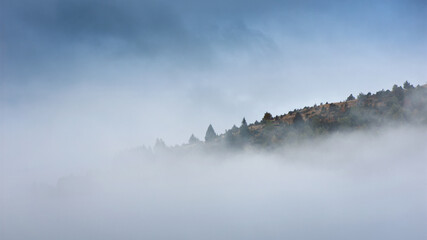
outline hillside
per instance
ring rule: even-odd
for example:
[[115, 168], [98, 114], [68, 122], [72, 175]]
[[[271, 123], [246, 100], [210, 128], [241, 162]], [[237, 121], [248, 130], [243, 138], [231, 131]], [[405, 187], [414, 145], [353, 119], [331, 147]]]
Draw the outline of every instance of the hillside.
[[[216, 137], [212, 137], [212, 128], [208, 131], [210, 136], [205, 143], [209, 145], [214, 145], [223, 144], [233, 147], [241, 147], [247, 145], [269, 146], [285, 142], [289, 142], [312, 137], [337, 131], [349, 131], [364, 128], [375, 127], [390, 123], [402, 123], [427, 124], [427, 85], [414, 87], [409, 83], [405, 82], [403, 87], [394, 85], [392, 90], [383, 90], [379, 91], [374, 94], [370, 93], [365, 94], [361, 93], [356, 98], [351, 95], [345, 101], [315, 105], [311, 107], [305, 107], [301, 109], [296, 109], [285, 114], [273, 117], [270, 113], [266, 113], [261, 121], [247, 125], [245, 119], [239, 128], [235, 127]], [[201, 143], [192, 136], [191, 144]]]
[[[286, 114], [274, 116], [267, 112], [261, 120], [248, 125], [244, 117], [240, 127], [235, 126], [221, 134], [216, 133], [211, 124], [208, 128], [203, 142], [192, 134], [187, 144], [169, 148], [161, 139], [157, 139], [154, 148], [154, 152], [169, 152], [186, 154], [190, 151], [197, 150], [217, 151], [223, 148], [238, 150], [249, 147], [261, 148], [281, 146], [284, 144], [293, 143], [323, 136], [332, 133], [342, 131], [347, 132], [380, 127], [388, 125], [404, 124], [421, 125], [427, 126], [427, 84], [415, 87], [406, 81], [402, 86], [394, 85], [391, 90], [382, 90], [375, 93], [361, 93], [356, 96], [350, 95], [345, 101], [316, 105], [290, 111]], [[143, 147], [138, 150], [150, 155], [153, 153], [149, 148]]]

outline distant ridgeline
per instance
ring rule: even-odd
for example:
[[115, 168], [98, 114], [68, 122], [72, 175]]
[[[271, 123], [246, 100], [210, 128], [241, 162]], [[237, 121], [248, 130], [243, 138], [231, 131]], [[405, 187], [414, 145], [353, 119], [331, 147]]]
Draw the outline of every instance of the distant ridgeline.
[[[238, 149], [247, 146], [257, 146], [261, 147], [270, 146], [275, 146], [284, 143], [293, 142], [326, 134], [338, 131], [348, 131], [365, 128], [381, 126], [385, 124], [400, 123], [410, 123], [427, 125], [427, 85], [414, 87], [406, 81], [402, 87], [394, 85], [392, 90], [381, 90], [374, 94], [369, 93], [365, 94], [361, 93], [356, 98], [351, 94], [345, 101], [339, 102], [322, 104], [291, 111], [286, 114], [273, 117], [270, 113], [266, 112], [262, 120], [248, 125], [244, 118], [240, 127], [234, 126], [223, 134], [217, 135], [211, 125], [208, 126], [204, 142], [191, 135], [188, 144], [185, 144], [181, 147], [209, 146], [213, 147], [218, 146], [224, 146]], [[165, 145], [160, 139], [160, 145]]]

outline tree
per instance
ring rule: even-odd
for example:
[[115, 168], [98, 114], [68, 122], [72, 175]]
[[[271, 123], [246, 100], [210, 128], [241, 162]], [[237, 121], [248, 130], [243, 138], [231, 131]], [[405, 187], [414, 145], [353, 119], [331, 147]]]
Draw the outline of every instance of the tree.
[[243, 118], [242, 123], [240, 127], [240, 135], [242, 138], [246, 138], [250, 135], [249, 128], [245, 119], [246, 118]]
[[210, 124], [206, 132], [205, 139], [206, 142], [209, 142], [213, 140], [217, 137], [217, 135], [214, 130], [211, 124]]
[[262, 122], [265, 123], [265, 122], [273, 120], [273, 119], [272, 115], [268, 112], [267, 112], [264, 114], [264, 118], [263, 116]]
[[294, 117], [293, 119], [293, 123], [296, 124], [298, 124], [304, 122], [303, 118], [300, 112], [297, 112]]
[[237, 144], [237, 140], [235, 135], [233, 134], [232, 130], [229, 130], [225, 132], [225, 141], [228, 146], [233, 147]]
[[365, 106], [366, 100], [367, 100], [367, 96], [365, 94], [361, 93], [357, 96], [358, 103], [357, 101], [357, 105], [360, 106]]
[[359, 101], [361, 100], [364, 100], [366, 97], [366, 95], [362, 93], [359, 93], [359, 96], [358, 94], [357, 98]]
[[247, 128], [247, 123], [244, 117], [242, 121], [241, 127], [246, 126]]
[[405, 81], [403, 85], [404, 89], [409, 90], [410, 89], [414, 89], [414, 86], [412, 85], [407, 81]]
[[234, 133], [235, 132], [237, 132], [239, 128], [238, 129], [236, 125], [233, 125], [233, 126], [230, 131]]
[[402, 87], [398, 86], [395, 84], [392, 89], [392, 93], [396, 96], [398, 100], [402, 102], [404, 97], [404, 91]]
[[155, 152], [161, 152], [166, 150], [167, 148], [166, 144], [165, 143], [162, 139], [158, 138], [155, 143], [154, 148], [153, 148]]
[[192, 134], [189, 139], [188, 143], [191, 144], [196, 144], [200, 142], [201, 142], [198, 138], [193, 135], [195, 134]]

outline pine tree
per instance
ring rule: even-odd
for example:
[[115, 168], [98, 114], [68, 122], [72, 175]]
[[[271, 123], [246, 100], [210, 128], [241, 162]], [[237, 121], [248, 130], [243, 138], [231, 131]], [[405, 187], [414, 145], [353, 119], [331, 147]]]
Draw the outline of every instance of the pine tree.
[[397, 98], [400, 102], [403, 102], [404, 95], [404, 91], [402, 87], [398, 86], [395, 84], [392, 89], [392, 92]]
[[414, 86], [412, 85], [407, 81], [405, 81], [405, 83], [403, 85], [404, 89], [409, 90], [410, 89], [414, 89]]
[[200, 142], [201, 142], [198, 138], [193, 135], [195, 134], [192, 134], [189, 139], [188, 143], [191, 144], [196, 144]]
[[230, 131], [234, 133], [235, 132], [237, 132], [239, 128], [238, 129], [236, 125], [233, 125], [233, 126]]
[[158, 140], [157, 138], [153, 149], [155, 152], [161, 152], [167, 150], [167, 147], [165, 143], [162, 139], [158, 138]]
[[293, 122], [295, 124], [299, 124], [304, 122], [303, 118], [300, 112], [297, 112], [294, 117]]
[[272, 115], [268, 112], [267, 111], [264, 115], [264, 116], [261, 122], [264, 123], [266, 123], [268, 121], [274, 120], [273, 119]]
[[242, 126], [240, 127], [246, 126], [247, 128], [247, 123], [244, 117], [242, 121]]
[[243, 118], [242, 123], [240, 129], [240, 137], [245, 138], [249, 137], [250, 134], [248, 126], [246, 121], [245, 118]]
[[351, 93], [350, 95], [347, 99], [346, 101], [356, 100], [355, 99], [355, 98]]
[[206, 142], [209, 142], [213, 140], [217, 137], [217, 135], [214, 130], [211, 124], [210, 124], [206, 132], [205, 139]]

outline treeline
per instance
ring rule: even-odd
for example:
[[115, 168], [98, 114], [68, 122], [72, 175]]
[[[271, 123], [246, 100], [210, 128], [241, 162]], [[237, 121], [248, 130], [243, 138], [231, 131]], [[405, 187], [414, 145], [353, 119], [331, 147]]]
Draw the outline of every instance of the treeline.
[[[382, 90], [373, 94], [369, 92], [367, 94], [361, 93], [354, 97], [352, 93], [345, 101], [333, 103], [327, 103], [290, 111], [286, 114], [273, 117], [271, 113], [266, 112], [261, 120], [248, 125], [244, 117], [239, 128], [235, 126], [221, 134], [217, 134], [212, 125], [208, 126], [203, 142], [192, 134], [187, 144], [174, 148], [185, 149], [203, 148], [208, 149], [216, 149], [220, 147], [226, 147], [230, 149], [240, 149], [248, 146], [255, 147], [272, 147], [286, 143], [290, 143], [319, 136], [337, 131], [347, 131], [380, 126], [387, 123], [396, 122], [409, 122], [417, 124], [427, 124], [427, 85], [415, 87], [407, 81], [402, 86], [394, 85], [391, 90]], [[167, 149], [166, 145], [159, 139], [156, 144], [158, 149]]]

